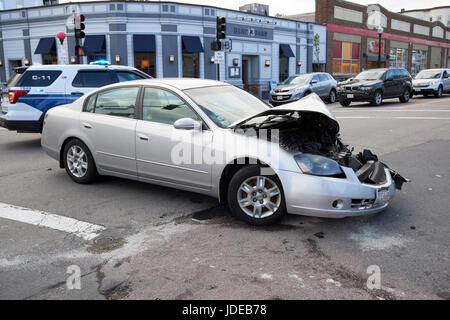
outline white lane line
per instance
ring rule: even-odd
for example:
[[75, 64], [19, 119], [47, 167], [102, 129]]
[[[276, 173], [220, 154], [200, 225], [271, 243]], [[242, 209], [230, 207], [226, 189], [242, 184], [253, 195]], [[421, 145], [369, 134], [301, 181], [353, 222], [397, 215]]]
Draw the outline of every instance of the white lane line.
[[87, 240], [91, 240], [98, 236], [100, 232], [106, 229], [105, 227], [81, 221], [75, 219], [62, 216], [41, 211], [35, 211], [27, 208], [15, 206], [3, 203], [0, 202], [0, 218], [3, 218], [33, 225], [41, 227], [45, 227], [69, 233]]
[[363, 110], [365, 111], [359, 110], [354, 110], [356, 111], [350, 110], [343, 110], [331, 111], [334, 113], [348, 113], [357, 111], [366, 112], [450, 112], [450, 110], [416, 110], [406, 109], [402, 109], [388, 110], [384, 109], [382, 110]]
[[410, 120], [450, 120], [450, 117], [375, 117], [363, 116], [365, 117], [353, 116], [343, 117], [345, 116], [341, 117], [335, 117], [338, 119], [391, 119]]

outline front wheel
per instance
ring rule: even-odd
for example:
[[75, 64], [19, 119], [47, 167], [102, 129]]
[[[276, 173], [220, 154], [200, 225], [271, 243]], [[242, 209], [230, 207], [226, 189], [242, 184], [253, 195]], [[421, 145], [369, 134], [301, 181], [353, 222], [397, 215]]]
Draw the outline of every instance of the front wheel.
[[441, 98], [442, 96], [443, 91], [442, 86], [439, 86], [438, 90], [434, 93], [434, 96], [437, 98]]
[[232, 212], [237, 218], [246, 222], [252, 225], [270, 225], [275, 223], [281, 219], [286, 213], [286, 209], [283, 191], [280, 181], [276, 175], [269, 175], [263, 171], [271, 169], [254, 165], [250, 165], [242, 168], [234, 175], [230, 182], [228, 190], [228, 203]]
[[410, 98], [410, 92], [408, 88], [406, 88], [403, 93], [399, 98], [400, 101], [404, 103], [408, 102]]
[[336, 91], [333, 89], [332, 89], [329, 94], [328, 100], [330, 104], [335, 103], [336, 101]]
[[63, 158], [66, 171], [72, 180], [77, 183], [83, 184], [87, 184], [92, 182], [96, 179], [98, 175], [94, 160], [92, 155], [87, 146], [81, 141], [77, 139], [73, 139], [67, 143], [64, 149]]
[[346, 107], [350, 105], [351, 103], [350, 101], [346, 100], [340, 100], [339, 102], [342, 106]]
[[383, 97], [382, 94], [381, 90], [377, 90], [374, 95], [373, 99], [371, 100], [371, 104], [375, 106], [378, 106], [382, 104]]

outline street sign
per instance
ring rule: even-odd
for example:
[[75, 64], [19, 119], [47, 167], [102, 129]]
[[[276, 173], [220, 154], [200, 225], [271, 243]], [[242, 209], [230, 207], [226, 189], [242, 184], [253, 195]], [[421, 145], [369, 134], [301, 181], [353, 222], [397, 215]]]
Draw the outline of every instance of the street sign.
[[214, 56], [214, 63], [217, 64], [221, 64], [225, 63], [225, 53], [222, 51], [215, 51]]

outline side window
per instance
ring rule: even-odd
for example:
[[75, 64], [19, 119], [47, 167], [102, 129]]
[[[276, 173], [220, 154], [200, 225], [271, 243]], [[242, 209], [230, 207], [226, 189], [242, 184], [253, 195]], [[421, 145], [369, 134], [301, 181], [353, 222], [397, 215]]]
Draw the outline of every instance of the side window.
[[140, 80], [145, 79], [145, 78], [135, 73], [126, 71], [116, 71], [116, 72], [119, 82], [123, 82], [135, 80]]
[[87, 102], [86, 102], [84, 111], [87, 112], [93, 113], [95, 108], [95, 103], [97, 96], [97, 94], [93, 95], [91, 95], [91, 96], [87, 98]]
[[95, 113], [100, 114], [122, 117], [134, 118], [137, 96], [139, 91], [139, 87], [124, 87], [120, 88], [117, 88], [97, 93], [97, 98], [95, 104]]
[[190, 118], [198, 120], [198, 117], [194, 111], [182, 100], [170, 92], [165, 90], [153, 88], [145, 88], [143, 103], [143, 120], [167, 124], [172, 124], [176, 121], [182, 118]]
[[326, 74], [321, 74], [320, 73], [319, 78], [321, 82], [328, 81], [328, 78]]
[[21, 76], [15, 86], [30, 87], [48, 87], [61, 75], [62, 71], [56, 70], [52, 70], [34, 71], [28, 70]]
[[448, 74], [447, 71], [444, 71], [442, 76], [443, 80], [444, 78], [448, 78]]
[[315, 76], [314, 74], [311, 80], [314, 81], [314, 80], [318, 82], [320, 81], [319, 77], [316, 73]]
[[82, 87], [95, 88], [104, 86], [112, 83], [111, 75], [109, 71], [82, 71], [82, 70], [77, 73], [72, 83], [72, 87]]
[[395, 78], [394, 74], [394, 70], [392, 69], [391, 69], [387, 71], [386, 75], [386, 79], [390, 79], [389, 78], [393, 79]]

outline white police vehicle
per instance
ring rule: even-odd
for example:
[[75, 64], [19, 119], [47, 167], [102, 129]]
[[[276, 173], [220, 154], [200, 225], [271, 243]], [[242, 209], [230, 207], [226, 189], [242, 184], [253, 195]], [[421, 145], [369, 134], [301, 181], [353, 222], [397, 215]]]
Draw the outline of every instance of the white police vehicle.
[[23, 74], [14, 86], [9, 88], [8, 96], [3, 95], [1, 106], [0, 125], [10, 130], [21, 132], [31, 132], [40, 133], [46, 111], [53, 107], [71, 103], [83, 95], [97, 88], [114, 83], [151, 78], [150, 76], [132, 67], [112, 65], [107, 65], [101, 64], [79, 65], [48, 65], [30, 66]]

